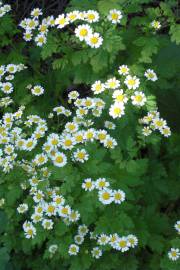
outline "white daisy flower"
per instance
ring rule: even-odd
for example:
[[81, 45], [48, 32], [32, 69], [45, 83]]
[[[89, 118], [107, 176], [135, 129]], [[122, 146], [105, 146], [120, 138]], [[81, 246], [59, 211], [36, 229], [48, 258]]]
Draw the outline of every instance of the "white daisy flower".
[[84, 24], [77, 26], [75, 30], [75, 34], [80, 40], [81, 41], [86, 40], [88, 37], [89, 36], [92, 34], [92, 28], [87, 24]]
[[32, 10], [31, 13], [30, 13], [32, 17], [37, 18], [41, 15], [42, 15], [42, 10], [38, 8], [36, 8]]
[[32, 225], [28, 227], [25, 229], [25, 236], [27, 239], [34, 238], [36, 235], [36, 228]]
[[116, 242], [115, 248], [118, 250], [120, 250], [122, 252], [128, 251], [130, 247], [130, 244], [127, 237], [119, 237]]
[[97, 11], [93, 10], [88, 10], [85, 14], [85, 20], [89, 22], [89, 23], [98, 22], [99, 20], [99, 13]]
[[35, 37], [35, 41], [37, 44], [37, 46], [42, 47], [44, 43], [45, 44], [47, 40], [47, 39], [45, 35], [41, 33], [39, 34]]
[[105, 87], [108, 89], [117, 89], [120, 85], [120, 81], [118, 80], [114, 77], [109, 79], [108, 79], [105, 84]]
[[79, 225], [78, 230], [78, 234], [83, 236], [87, 235], [88, 231], [89, 231], [87, 226], [84, 224], [83, 225]]
[[168, 256], [170, 260], [175, 261], [179, 259], [180, 257], [180, 250], [177, 248], [171, 248], [169, 252], [168, 251]]
[[86, 42], [90, 47], [94, 48], [98, 48], [102, 45], [103, 41], [103, 39], [100, 35], [99, 33], [95, 33], [88, 35], [88, 36], [86, 40]]
[[121, 190], [118, 189], [118, 190], [113, 191], [113, 201], [117, 204], [121, 204], [125, 199], [125, 193]]
[[109, 187], [110, 185], [111, 184], [107, 181], [106, 180], [105, 178], [98, 178], [95, 183], [95, 185], [96, 189], [101, 190], [102, 190]]
[[180, 221], [177, 221], [174, 226], [174, 227], [177, 231], [179, 235], [180, 233]]
[[113, 200], [113, 194], [112, 190], [111, 190], [107, 188], [106, 189], [100, 190], [98, 193], [98, 195], [99, 201], [106, 205], [109, 204], [111, 204]]
[[78, 236], [77, 234], [74, 238], [74, 240], [77, 245], [81, 245], [84, 241], [84, 237], [83, 236], [78, 234]]
[[5, 93], [5, 94], [9, 94], [13, 92], [13, 87], [12, 83], [8, 82], [4, 82], [6, 83], [0, 83], [0, 87], [1, 91]]
[[129, 73], [129, 69], [127, 65], [121, 65], [120, 67], [119, 65], [118, 73], [121, 75], [128, 75]]
[[47, 230], [49, 230], [53, 229], [53, 221], [50, 219], [43, 219], [42, 224], [43, 228]]
[[64, 153], [56, 152], [54, 156], [52, 158], [54, 165], [58, 167], [63, 167], [65, 166], [67, 162], [67, 158]]
[[135, 76], [128, 75], [125, 80], [124, 83], [127, 85], [128, 89], [133, 89], [134, 90], [138, 88], [140, 84], [140, 82], [139, 78], [138, 78]]
[[71, 244], [69, 247], [69, 248], [68, 252], [70, 256], [73, 255], [77, 255], [79, 251], [79, 246], [75, 244]]
[[139, 91], [135, 91], [134, 95], [132, 97], [131, 95], [132, 104], [136, 106], [143, 106], [146, 102], [147, 101], [146, 97], [144, 93]]
[[112, 22], [114, 24], [120, 23], [120, 21], [122, 18], [122, 12], [121, 11], [116, 9], [112, 9], [111, 11], [110, 9], [108, 16], [107, 15], [108, 20]]
[[144, 74], [145, 77], [149, 80], [154, 81], [158, 80], [156, 73], [155, 74], [154, 70], [150, 69], [147, 69]]
[[102, 251], [103, 250], [99, 249], [99, 247], [94, 247], [91, 251], [92, 257], [98, 259], [102, 256]]
[[112, 96], [115, 101], [115, 102], [119, 103], [117, 102], [122, 103], [120, 102], [124, 103], [127, 103], [128, 99], [126, 95], [126, 93], [125, 95], [122, 89], [119, 90], [115, 90], [113, 93], [113, 96]]
[[153, 20], [150, 24], [150, 26], [156, 30], [160, 29], [161, 27], [161, 23], [159, 21], [155, 20]]
[[101, 234], [98, 238], [97, 243], [100, 245], [106, 245], [109, 241], [109, 237], [107, 235], [103, 234]]
[[65, 26], [69, 24], [69, 22], [68, 18], [66, 18], [64, 14], [62, 14], [58, 16], [55, 20], [55, 25], [57, 25], [57, 28], [61, 28], [60, 29], [65, 27]]
[[73, 158], [75, 161], [79, 161], [79, 162], [83, 163], [88, 160], [89, 156], [89, 155], [86, 151], [85, 149], [77, 149], [76, 152], [73, 153]]
[[145, 136], [149, 136], [152, 132], [152, 130], [147, 126], [148, 127], [144, 127], [142, 130], [142, 134]]
[[18, 213], [23, 213], [27, 212], [28, 209], [28, 205], [25, 203], [21, 204], [20, 204], [17, 209]]
[[132, 235], [128, 235], [127, 238], [127, 239], [129, 243], [130, 247], [134, 248], [138, 245], [138, 241], [137, 237], [131, 234]]
[[55, 254], [58, 248], [59, 247], [55, 244], [51, 245], [50, 245], [48, 249], [48, 250], [51, 254]]
[[91, 90], [92, 90], [94, 94], [98, 94], [102, 93], [105, 89], [105, 85], [99, 80], [97, 81], [95, 81], [94, 84], [91, 85]]
[[17, 65], [11, 64], [10, 64], [6, 66], [6, 72], [13, 74], [17, 72]]
[[113, 122], [109, 121], [105, 121], [104, 124], [105, 128], [112, 130], [113, 130], [117, 127], [116, 126]]
[[58, 209], [58, 212], [59, 216], [66, 218], [67, 217], [71, 214], [71, 209], [69, 205], [60, 205]]
[[123, 116], [125, 112], [124, 111], [125, 107], [124, 107], [123, 103], [115, 102], [116, 103], [112, 104], [109, 110], [109, 115], [113, 117], [111, 118], [119, 118]]
[[91, 178], [86, 178], [88, 179], [85, 179], [82, 185], [82, 188], [86, 191], [92, 191], [95, 187], [94, 183]]

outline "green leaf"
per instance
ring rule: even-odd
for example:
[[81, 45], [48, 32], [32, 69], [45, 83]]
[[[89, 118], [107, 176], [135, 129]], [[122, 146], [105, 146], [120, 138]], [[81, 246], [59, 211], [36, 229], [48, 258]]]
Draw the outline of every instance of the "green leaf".
[[48, 33], [48, 36], [46, 44], [42, 47], [41, 55], [43, 60], [47, 59], [48, 57], [52, 56], [52, 54], [56, 52], [58, 47], [58, 43], [57, 40], [52, 34]]
[[172, 25], [170, 29], [171, 39], [171, 41], [176, 43], [178, 46], [180, 43], [180, 25], [178, 24], [174, 24], [176, 25]]
[[7, 249], [4, 247], [2, 248], [0, 248], [0, 268], [1, 270], [5, 270], [6, 269], [6, 265], [8, 262], [10, 257], [9, 256]]
[[153, 37], [140, 37], [133, 42], [136, 46], [141, 47], [140, 54], [139, 62], [144, 63], [151, 63], [152, 61], [152, 56], [158, 52], [159, 43], [157, 38]]

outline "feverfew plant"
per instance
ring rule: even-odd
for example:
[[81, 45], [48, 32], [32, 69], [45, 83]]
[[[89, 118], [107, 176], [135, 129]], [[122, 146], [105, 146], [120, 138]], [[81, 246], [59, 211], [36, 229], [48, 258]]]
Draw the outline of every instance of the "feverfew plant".
[[[20, 21], [17, 30], [15, 22], [9, 13], [13, 8], [0, 2], [0, 22], [4, 39], [0, 44], [3, 53], [0, 62], [0, 163], [1, 173], [0, 186], [0, 264], [3, 270], [16, 268], [20, 270], [29, 269], [36, 270], [40, 268], [56, 270], [60, 263], [62, 270], [106, 269], [145, 269], [178, 270], [180, 261], [179, 225], [177, 204], [178, 192], [177, 137], [163, 111], [156, 94], [162, 86], [166, 88], [166, 80], [171, 74], [162, 73], [157, 60], [152, 57], [161, 48], [170, 41], [162, 38], [167, 19], [172, 42], [179, 39], [172, 31], [176, 21], [168, 4], [160, 3], [158, 7], [146, 6], [140, 2], [120, 5], [118, 0], [86, 2], [71, 0], [66, 10], [57, 16], [51, 15], [44, 18], [44, 9], [36, 7], [30, 11], [30, 15]], [[137, 16], [136, 11], [145, 12], [144, 16]], [[172, 231], [174, 225], [175, 238]]]

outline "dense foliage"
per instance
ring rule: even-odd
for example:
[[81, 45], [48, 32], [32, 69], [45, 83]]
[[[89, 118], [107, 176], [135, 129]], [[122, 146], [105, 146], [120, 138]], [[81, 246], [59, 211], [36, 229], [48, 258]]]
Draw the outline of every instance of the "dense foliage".
[[27, 17], [18, 21], [15, 11], [6, 4], [0, 2], [0, 108], [1, 112], [0, 129], [0, 270], [11, 270], [62, 269], [79, 270], [92, 269], [173, 270], [180, 269], [180, 239], [179, 202], [180, 186], [179, 182], [180, 170], [179, 159], [180, 145], [178, 108], [180, 99], [179, 85], [180, 53], [180, 31], [178, 2], [173, 0], [162, 1], [140, 0], [129, 1], [121, 0], [100, 0], [86, 1], [70, 0], [63, 14], [56, 16], [45, 16], [45, 9], [32, 8]]

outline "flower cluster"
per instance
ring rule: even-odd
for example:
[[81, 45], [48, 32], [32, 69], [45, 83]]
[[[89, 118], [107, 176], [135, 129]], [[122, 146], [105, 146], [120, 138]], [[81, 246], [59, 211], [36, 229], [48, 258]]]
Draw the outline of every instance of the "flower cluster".
[[[127, 236], [120, 236], [116, 233], [109, 235], [107, 235], [103, 233], [99, 235], [95, 234], [93, 233], [95, 232], [90, 232], [90, 238], [91, 240], [95, 240], [97, 246], [95, 247], [91, 250], [91, 254], [93, 258], [98, 259], [102, 256], [103, 252], [103, 248], [107, 246], [115, 250], [120, 251], [123, 253], [127, 251], [131, 248], [135, 248], [138, 244], [138, 240], [136, 236], [131, 234]], [[76, 255], [78, 254], [80, 250], [80, 246], [84, 241], [85, 236], [87, 235], [89, 230], [88, 229], [86, 225], [80, 225], [78, 229], [78, 233], [74, 238], [75, 243], [70, 245], [69, 248], [69, 254], [72, 255]]]
[[75, 31], [75, 35], [79, 38], [80, 41], [85, 41], [87, 45], [88, 45], [93, 48], [97, 48], [101, 46], [103, 41], [103, 39], [100, 35], [99, 33], [93, 32], [93, 29], [87, 24], [83, 24], [76, 27]]
[[[84, 22], [83, 24], [76, 26], [75, 31], [75, 36], [79, 38], [80, 41], [85, 41], [86, 44], [92, 48], [98, 48], [103, 44], [103, 39], [100, 33], [94, 32], [90, 24], [99, 22], [100, 16], [98, 12], [94, 10], [82, 11], [75, 10], [71, 12], [64, 14], [60, 14], [56, 19], [52, 16], [47, 17], [40, 21], [39, 18], [42, 14], [42, 12], [38, 7], [32, 10], [30, 18], [26, 18], [21, 21], [20, 25], [25, 31], [23, 36], [26, 41], [31, 41], [34, 37], [34, 40], [38, 46], [43, 46], [47, 41], [47, 35], [49, 28], [56, 27], [58, 29], [62, 29], [68, 25], [77, 21], [78, 23], [82, 21]], [[109, 11], [107, 18], [111, 23], [115, 24], [119, 23], [122, 17], [121, 11], [114, 9]], [[34, 35], [35, 32], [35, 37]]]
[[91, 191], [95, 189], [98, 190], [98, 197], [100, 202], [105, 205], [110, 204], [113, 202], [116, 204], [121, 204], [125, 199], [125, 193], [121, 190], [113, 190], [109, 188], [110, 184], [105, 178], [99, 178], [95, 181], [91, 181], [93, 180], [90, 178], [88, 178], [84, 180], [82, 184], [82, 188], [86, 191]]
[[[76, 209], [72, 209], [71, 205], [65, 197], [61, 187], [51, 186], [51, 172], [48, 168], [53, 165], [58, 169], [63, 167], [70, 162], [76, 162], [85, 163], [90, 157], [87, 145], [94, 144], [100, 145], [108, 149], [112, 149], [117, 146], [117, 142], [110, 134], [111, 130], [115, 130], [116, 126], [113, 122], [107, 120], [103, 122], [104, 128], [97, 128], [97, 123], [104, 112], [106, 108], [106, 103], [103, 99], [96, 96], [81, 98], [78, 91], [74, 90], [68, 94], [68, 108], [61, 105], [54, 107], [49, 115], [49, 119], [55, 117], [59, 125], [56, 132], [49, 127], [48, 121], [36, 115], [28, 115], [24, 117], [26, 107], [22, 106], [15, 112], [5, 112], [0, 121], [0, 166], [6, 174], [16, 166], [22, 168], [28, 175], [28, 179], [20, 184], [21, 188], [26, 193], [27, 199], [17, 206], [17, 211], [19, 215], [25, 215], [25, 221], [23, 225], [24, 234], [27, 239], [32, 239], [42, 230], [48, 231], [54, 228], [59, 218], [68, 226], [80, 221], [80, 214]], [[138, 89], [140, 85], [140, 79], [131, 73], [126, 65], [121, 65], [118, 71], [122, 78], [118, 79], [115, 77], [110, 78], [104, 83], [98, 80], [92, 85], [91, 89], [95, 95], [108, 90], [114, 103], [109, 110], [109, 114], [114, 118], [121, 117], [117, 110], [112, 109], [112, 106], [116, 106], [124, 112], [126, 104], [131, 100], [132, 105], [139, 107], [144, 106], [147, 99], [143, 91]], [[101, 257], [103, 252], [103, 248], [106, 244], [116, 250], [124, 252], [137, 245], [138, 240], [134, 235], [120, 236], [116, 233], [112, 235], [101, 234], [93, 236], [93, 231], [89, 238], [96, 241], [96, 246], [90, 251], [93, 258], [97, 259]], [[116, 190], [110, 189], [110, 183], [104, 178], [99, 178], [94, 181], [89, 177], [82, 182], [82, 188], [86, 191], [96, 190], [98, 193], [98, 199], [102, 204], [107, 205], [112, 203], [121, 204], [125, 199], [125, 194], [121, 189]], [[80, 252], [80, 247], [89, 231], [88, 227], [84, 224], [78, 226], [78, 232], [74, 238], [74, 242], [69, 246], [68, 251], [69, 255], [76, 255]], [[11, 64], [6, 66], [1, 66], [1, 77], [3, 80], [7, 72], [9, 80], [14, 79], [13, 74], [25, 68], [23, 65], [15, 65]], [[28, 88], [34, 96], [38, 96], [44, 93], [44, 89], [40, 84], [33, 86], [29, 85]], [[147, 80], [156, 81], [157, 77], [154, 71], [149, 69], [145, 71], [144, 75]], [[5, 107], [13, 101], [8, 96], [6, 98], [1, 99], [2, 106]], [[58, 249], [57, 245], [50, 245], [49, 252], [52, 256]], [[161, 120], [156, 112], [151, 121], [158, 126], [157, 118]], [[35, 22], [39, 15], [33, 13]], [[164, 130], [167, 122], [163, 122], [163, 128]], [[35, 148], [39, 149], [35, 154]], [[63, 124], [60, 123], [63, 118]], [[13, 92], [9, 90], [8, 93]]]
[[[7, 66], [3, 65], [0, 66], [0, 91], [4, 93], [4, 94], [8, 94], [12, 93], [14, 89], [11, 81], [14, 79], [15, 73], [19, 72], [26, 68], [23, 64], [16, 65], [14, 64], [8, 64]], [[5, 99], [7, 100], [3, 99], [2, 102], [6, 104], [8, 103], [10, 104], [7, 98]]]
[[[180, 256], [180, 249], [176, 247], [177, 248], [173, 247], [172, 247], [168, 253], [168, 257], [170, 260], [175, 261], [179, 260]], [[179, 233], [177, 234], [180, 234], [180, 221], [177, 221], [174, 226], [175, 230]]]
[[[137, 107], [141, 107], [145, 105], [147, 101], [146, 95], [143, 91], [138, 89], [140, 86], [140, 79], [136, 76], [130, 74], [130, 70], [128, 66], [124, 65], [121, 65], [118, 70], [119, 75], [123, 78], [118, 79], [115, 77], [110, 78], [105, 82], [103, 83], [99, 80], [95, 82], [92, 84], [91, 89], [95, 95], [103, 92], [107, 90], [111, 93], [112, 93], [113, 104], [111, 106], [109, 110], [109, 115], [113, 118], [118, 118], [122, 117], [125, 113], [125, 106], [129, 99], [133, 105]], [[155, 81], [157, 80], [157, 76], [155, 72], [151, 69], [149, 69], [145, 71], [144, 75], [147, 79], [148, 80]]]
[[119, 251], [124, 252], [128, 251], [130, 248], [134, 248], [137, 246], [138, 242], [138, 241], [137, 237], [131, 234], [127, 236], [120, 236], [116, 233], [115, 233], [111, 235], [107, 235], [103, 233], [102, 235], [96, 236], [98, 246], [99, 244], [102, 248], [102, 246], [109, 245], [114, 249]]
[[139, 120], [141, 124], [145, 125], [142, 130], [143, 135], [145, 136], [149, 136], [152, 132], [157, 130], [165, 137], [169, 137], [171, 135], [171, 131], [169, 127], [167, 125], [167, 121], [162, 118], [160, 118], [160, 116], [159, 112], [155, 111], [149, 111], [148, 114], [141, 119]]
[[30, 18], [25, 18], [25, 19], [21, 21], [20, 26], [21, 27], [24, 29], [24, 33], [23, 36], [24, 40], [28, 42], [34, 39], [34, 40], [38, 47], [39, 46], [43, 46], [43, 44], [45, 44], [47, 40], [47, 34], [49, 30], [49, 28], [52, 28], [55, 24], [55, 20], [53, 16], [48, 16], [48, 17], [41, 20], [40, 19], [40, 15], [41, 17], [42, 13], [41, 9], [37, 8], [36, 8], [31, 11], [31, 15]]
[[[33, 150], [36, 146], [40, 138], [44, 137], [47, 129], [47, 125], [45, 120], [41, 119], [38, 115], [31, 115], [27, 116], [27, 121], [22, 121], [23, 112], [26, 108], [22, 106], [14, 113], [5, 113], [0, 123], [0, 143], [1, 147], [0, 156], [0, 165], [3, 169], [4, 172], [8, 172], [12, 170], [18, 159], [18, 155], [19, 151], [25, 151], [29, 152]], [[28, 129], [29, 127], [32, 129], [35, 124], [36, 127], [30, 137], [29, 135]], [[39, 162], [43, 163], [42, 158], [39, 157]]]
[[79, 212], [72, 209], [69, 204], [67, 204], [65, 199], [62, 195], [59, 187], [55, 187], [51, 188], [48, 180], [51, 174], [47, 167], [39, 168], [34, 168], [31, 162], [24, 161], [19, 163], [19, 167], [20, 165], [28, 174], [30, 178], [21, 184], [21, 188], [26, 191], [29, 190], [29, 205], [25, 203], [20, 204], [17, 208], [18, 214], [27, 214], [28, 210], [31, 214], [31, 220], [26, 220], [23, 225], [24, 234], [27, 239], [33, 238], [36, 236], [38, 229], [42, 228], [46, 230], [52, 230], [55, 221], [57, 221], [57, 218], [61, 218], [64, 223], [68, 225], [72, 223], [77, 222], [80, 218]]
[[77, 255], [79, 252], [80, 248], [79, 246], [84, 242], [85, 238], [85, 237], [88, 233], [89, 231], [88, 227], [84, 224], [78, 226], [78, 233], [75, 235], [74, 240], [75, 243], [70, 245], [68, 251], [68, 252], [70, 256], [75, 255]]
[[2, 1], [0, 1], [0, 19], [2, 17], [11, 10], [11, 6], [7, 4], [3, 5]]

